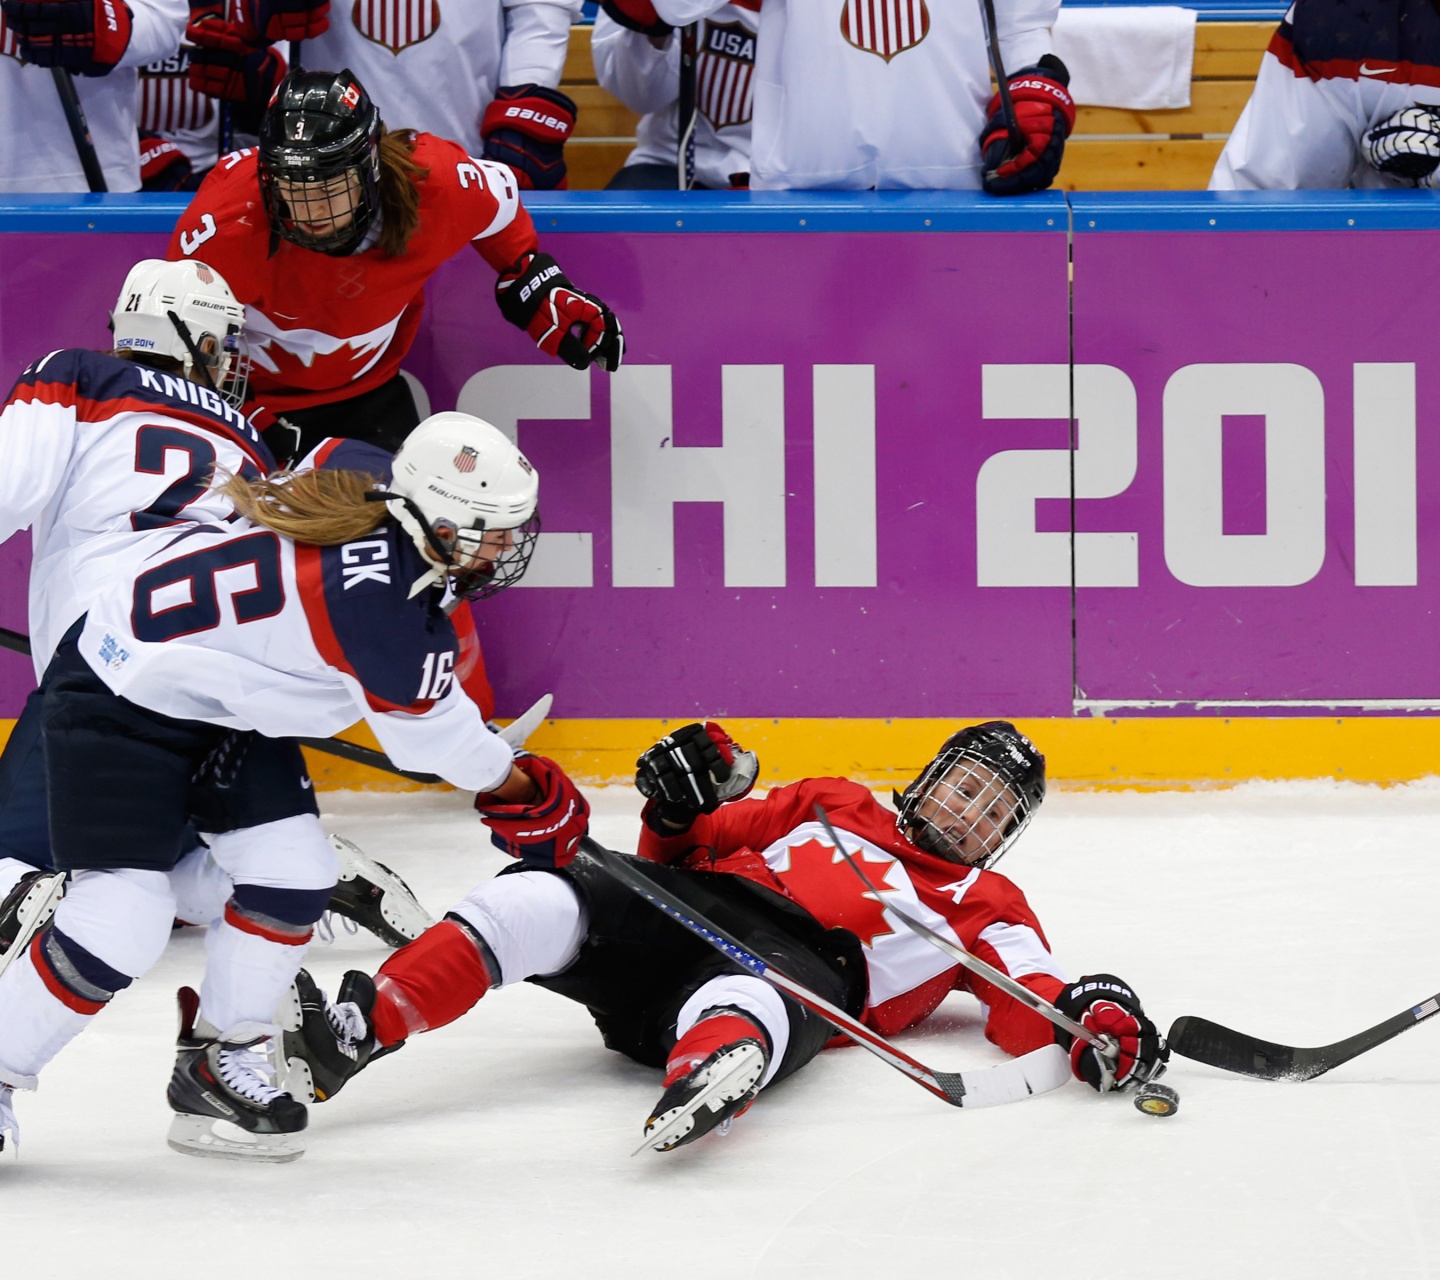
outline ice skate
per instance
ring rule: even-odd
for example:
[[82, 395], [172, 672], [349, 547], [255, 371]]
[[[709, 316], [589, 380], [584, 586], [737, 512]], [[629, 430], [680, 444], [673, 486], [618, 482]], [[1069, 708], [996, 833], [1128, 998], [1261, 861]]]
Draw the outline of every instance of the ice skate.
[[22, 876], [0, 903], [0, 954], [5, 954], [23, 933], [22, 943], [44, 926], [53, 914], [55, 907], [63, 893], [65, 874], [37, 870]]
[[435, 922], [402, 879], [383, 864], [370, 858], [351, 841], [332, 833], [329, 839], [340, 860], [339, 880], [327, 907], [328, 912], [345, 918], [364, 928], [392, 947], [398, 948], [413, 940]]
[[238, 1038], [223, 1039], [217, 1030], [198, 1018], [199, 998], [191, 988], [179, 989], [181, 1020], [176, 1062], [166, 1097], [175, 1113], [168, 1136], [168, 1146], [185, 1154], [260, 1162], [284, 1162], [296, 1159], [306, 1150], [303, 1132], [309, 1119], [304, 1105], [274, 1085], [274, 1071], [264, 1052], [266, 1033], [243, 1039], [245, 1030], [258, 1024], [244, 1024], [230, 1033]]
[[766, 1050], [758, 1040], [747, 1038], [721, 1047], [668, 1086], [645, 1124], [646, 1140], [634, 1154], [647, 1149], [667, 1151], [686, 1144], [723, 1125], [746, 1110], [758, 1093], [768, 1060]]
[[369, 975], [359, 971], [349, 971], [342, 981], [337, 1002], [332, 1003], [303, 968], [298, 973], [280, 1015], [286, 1088], [296, 1097], [309, 1101], [323, 1102], [334, 1096], [354, 1074], [363, 1069], [374, 1053], [375, 1041], [371, 1018], [375, 1000], [375, 984]]

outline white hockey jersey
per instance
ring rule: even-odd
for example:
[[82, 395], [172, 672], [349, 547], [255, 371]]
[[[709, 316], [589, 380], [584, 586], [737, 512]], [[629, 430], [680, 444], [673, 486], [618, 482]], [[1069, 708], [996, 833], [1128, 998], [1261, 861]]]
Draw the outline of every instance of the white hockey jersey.
[[61, 636], [82, 614], [136, 542], [166, 537], [169, 529], [187, 520], [224, 520], [233, 516], [233, 506], [213, 488], [215, 471], [258, 477], [275, 466], [271, 455], [249, 423], [215, 393], [186, 380], [93, 351], [72, 349], [51, 353], [24, 371], [0, 414], [0, 543], [25, 527], [33, 531], [28, 621], [37, 680], [43, 673]]
[[328, 31], [300, 45], [300, 65], [307, 70], [351, 70], [365, 87], [388, 127], [417, 129], [459, 142], [471, 156], [481, 156], [480, 118], [499, 87], [533, 83], [553, 88], [560, 84], [571, 25], [580, 15], [582, 0], [357, 0], [352, 4], [331, 4]]
[[[487, 728], [479, 710], [454, 679], [458, 642], [437, 588], [409, 597], [411, 586], [428, 567], [408, 535], [390, 520], [372, 534], [329, 548], [299, 544], [242, 518], [227, 524], [192, 524], [133, 549], [125, 563], [113, 566], [110, 584], [91, 602], [79, 653], [115, 693], [162, 714], [280, 737], [328, 737], [365, 718], [388, 756], [401, 768], [434, 773], [462, 788], [487, 791], [501, 784], [513, 766], [511, 747]], [[391, 455], [360, 441], [330, 440], [312, 455], [316, 465], [358, 470], [388, 482]]]
[[1440, 105], [1440, 15], [1429, 0], [1295, 0], [1271, 40], [1251, 96], [1221, 154], [1209, 184], [1211, 190], [1365, 189], [1411, 187], [1413, 183], [1375, 169], [1365, 158], [1362, 143], [1367, 132], [1399, 110], [1417, 104]]
[[[0, 149], [0, 193], [85, 191], [89, 188], [59, 100], [51, 69], [20, 63], [19, 42], [0, 17]], [[187, 0], [126, 0], [132, 16], [132, 40], [117, 69], [100, 78], [77, 75], [73, 78], [109, 191], [132, 192], [140, 189], [137, 126], [138, 67], [172, 56], [179, 49], [188, 16]]]
[[[732, 175], [749, 173], [753, 108], [755, 56], [760, 0], [737, 0], [724, 6], [699, 23], [696, 77], [695, 176], [698, 185], [714, 189], [730, 188]], [[646, 36], [619, 25], [602, 12], [597, 16], [592, 37], [592, 53], [599, 85], [642, 116], [636, 131], [637, 145], [624, 163], [678, 164], [680, 41], [673, 35], [663, 49], [657, 49]]]
[[[979, 5], [964, 0], [762, 0], [756, 60], [750, 185], [757, 189], [818, 188], [857, 190], [876, 188], [981, 189], [979, 138], [991, 92], [989, 66]], [[1010, 72], [1033, 63], [1052, 49], [1051, 32], [1060, 0], [996, 0], [1002, 59]], [[721, 7], [712, 0], [654, 0], [659, 15], [678, 26], [701, 18]]]

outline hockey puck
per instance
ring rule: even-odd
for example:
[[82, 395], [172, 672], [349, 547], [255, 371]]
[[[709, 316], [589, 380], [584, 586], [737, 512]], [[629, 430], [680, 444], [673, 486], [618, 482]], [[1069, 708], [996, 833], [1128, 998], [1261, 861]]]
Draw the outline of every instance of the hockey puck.
[[1147, 1083], [1137, 1090], [1134, 1100], [1135, 1108], [1148, 1116], [1165, 1117], [1173, 1116], [1178, 1110], [1180, 1101], [1178, 1092], [1174, 1089], [1159, 1083]]

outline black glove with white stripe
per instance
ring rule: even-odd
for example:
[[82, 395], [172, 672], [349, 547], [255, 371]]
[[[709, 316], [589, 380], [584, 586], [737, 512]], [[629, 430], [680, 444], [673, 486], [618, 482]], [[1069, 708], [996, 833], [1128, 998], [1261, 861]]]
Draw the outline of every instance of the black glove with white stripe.
[[[759, 771], [756, 754], [742, 749], [719, 724], [709, 721], [682, 726], [642, 754], [637, 761], [636, 788], [648, 800], [643, 817], [652, 828], [665, 835], [688, 828], [700, 814], [714, 812], [722, 803], [741, 798], [752, 789]], [[658, 817], [665, 825], [658, 825], [652, 820]]]
[[1434, 187], [1437, 183], [1437, 169], [1440, 165], [1440, 110], [1429, 106], [1417, 105], [1396, 111], [1365, 134], [1363, 141], [1363, 150], [1366, 160], [1379, 171], [1411, 182], [1418, 187]]

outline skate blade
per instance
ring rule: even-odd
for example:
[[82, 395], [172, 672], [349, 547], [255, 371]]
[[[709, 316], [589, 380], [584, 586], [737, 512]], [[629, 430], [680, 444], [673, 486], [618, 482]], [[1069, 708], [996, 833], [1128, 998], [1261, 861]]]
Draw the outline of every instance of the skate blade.
[[195, 1115], [175, 1114], [166, 1140], [170, 1148], [183, 1154], [203, 1157], [261, 1163], [282, 1163], [298, 1159], [306, 1150], [304, 1133], [282, 1134], [255, 1134], [224, 1120]]
[[665, 1151], [673, 1148], [693, 1127], [692, 1116], [705, 1105], [714, 1111], [744, 1093], [753, 1085], [763, 1071], [763, 1054], [757, 1046], [748, 1044], [710, 1067], [711, 1078], [696, 1096], [653, 1128], [647, 1127], [645, 1141], [630, 1154], [632, 1158], [647, 1150]]
[[[402, 941], [382, 936], [381, 940], [394, 947], [403, 946], [437, 923], [400, 877], [371, 858], [352, 841], [333, 833], [327, 838], [340, 859], [342, 882], [359, 876], [377, 885], [384, 891], [378, 905], [381, 919]], [[361, 923], [360, 927], [371, 927]]]

